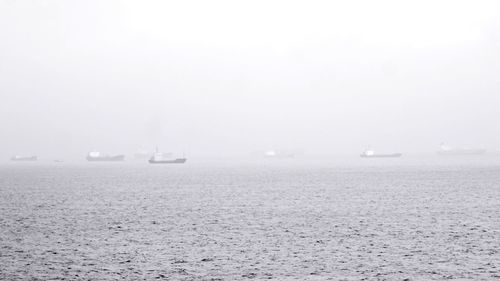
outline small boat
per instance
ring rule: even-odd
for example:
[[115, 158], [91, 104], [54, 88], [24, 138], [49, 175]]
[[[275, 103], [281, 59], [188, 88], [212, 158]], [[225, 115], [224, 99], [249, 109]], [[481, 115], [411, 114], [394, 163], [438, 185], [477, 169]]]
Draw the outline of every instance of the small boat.
[[23, 156], [17, 155], [13, 157], [9, 160], [18, 162], [31, 161], [37, 161], [37, 156]]
[[365, 158], [398, 158], [402, 156], [402, 153], [397, 153], [383, 154], [375, 153], [375, 151], [371, 150], [365, 150], [360, 156], [360, 157]]
[[150, 158], [148, 162], [151, 164], [182, 164], [186, 162], [188, 160], [184, 157], [180, 158], [174, 158], [171, 153], [162, 153], [158, 152], [158, 149], [156, 149], [156, 153]]

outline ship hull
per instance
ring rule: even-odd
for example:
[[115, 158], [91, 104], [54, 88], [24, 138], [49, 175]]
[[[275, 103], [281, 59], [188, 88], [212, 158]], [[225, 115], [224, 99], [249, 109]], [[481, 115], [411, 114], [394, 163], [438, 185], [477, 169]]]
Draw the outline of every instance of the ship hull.
[[177, 158], [179, 159], [167, 160], [158, 160], [150, 159], [148, 162], [151, 164], [182, 164], [186, 162], [188, 160], [185, 158]]
[[124, 161], [125, 157], [124, 155], [118, 155], [116, 156], [100, 156], [96, 157], [88, 156], [86, 157], [87, 161], [92, 162], [117, 162]]
[[360, 157], [365, 158], [398, 158], [402, 156], [402, 154], [400, 153], [395, 153], [391, 154], [381, 154], [367, 155], [361, 154]]

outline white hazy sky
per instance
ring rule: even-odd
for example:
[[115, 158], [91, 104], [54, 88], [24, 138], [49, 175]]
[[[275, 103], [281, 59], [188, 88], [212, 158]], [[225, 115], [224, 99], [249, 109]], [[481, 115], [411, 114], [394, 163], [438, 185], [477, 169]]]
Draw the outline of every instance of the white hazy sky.
[[419, 152], [434, 151], [443, 140], [450, 145], [499, 149], [500, 93], [500, 1], [141, 1], [28, 1], [0, 0], [0, 157], [23, 154], [84, 156], [91, 149], [112, 153], [132, 153], [140, 147], [151, 148], [157, 145], [164, 150], [187, 150], [193, 155], [248, 155], [251, 151], [275, 148], [303, 150], [307, 153], [358, 153], [367, 146], [386, 151]]

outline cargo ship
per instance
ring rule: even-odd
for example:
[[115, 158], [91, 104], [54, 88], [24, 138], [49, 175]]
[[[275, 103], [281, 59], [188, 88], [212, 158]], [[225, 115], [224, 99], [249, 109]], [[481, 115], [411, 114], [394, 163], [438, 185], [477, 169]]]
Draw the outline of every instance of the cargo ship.
[[88, 160], [86, 161], [97, 162], [113, 162], [124, 161], [125, 157], [124, 155], [115, 155], [113, 156], [101, 154], [100, 152], [93, 151], [88, 154], [86, 158]]
[[395, 153], [383, 154], [375, 153], [375, 151], [373, 150], [365, 150], [360, 156], [360, 157], [365, 158], [398, 158], [402, 156], [402, 153]]
[[486, 153], [486, 149], [480, 149], [460, 148], [453, 148], [448, 146], [443, 143], [439, 146], [441, 147], [440, 151], [436, 152], [440, 155], [450, 156], [453, 155], [482, 155]]
[[13, 161], [17, 161], [19, 162], [26, 161], [37, 161], [37, 156], [23, 156], [17, 155], [13, 157], [9, 160]]
[[184, 157], [180, 158], [174, 158], [172, 154], [173, 153], [164, 153], [158, 152], [158, 149], [156, 149], [156, 153], [150, 158], [148, 162], [151, 164], [182, 164], [186, 162], [188, 160]]

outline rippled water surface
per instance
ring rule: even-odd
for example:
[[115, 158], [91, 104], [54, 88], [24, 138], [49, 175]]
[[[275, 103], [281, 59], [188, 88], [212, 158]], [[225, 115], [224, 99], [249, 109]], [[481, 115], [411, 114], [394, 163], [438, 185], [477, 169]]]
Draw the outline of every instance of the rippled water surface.
[[155, 280], [245, 280], [250, 279], [305, 280], [500, 280], [500, 166], [469, 167], [461, 166], [303, 167], [270, 166], [228, 167], [122, 165], [0, 165], [0, 280]]

